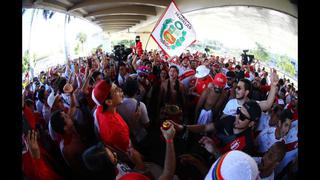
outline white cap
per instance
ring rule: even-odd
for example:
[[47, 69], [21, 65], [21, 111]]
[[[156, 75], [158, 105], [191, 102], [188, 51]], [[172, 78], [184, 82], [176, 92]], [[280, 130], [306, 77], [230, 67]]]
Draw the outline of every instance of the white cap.
[[195, 77], [198, 78], [202, 78], [206, 76], [210, 73], [210, 69], [208, 69], [205, 65], [201, 65], [196, 68], [196, 72]]
[[54, 91], [52, 91], [48, 97], [47, 100], [47, 102], [51, 109], [56, 99], [59, 95], [60, 94], [54, 95]]
[[205, 176], [205, 180], [221, 179], [228, 180], [256, 180], [259, 173], [257, 165], [255, 161], [252, 157], [245, 153], [241, 151], [235, 150], [228, 152], [222, 156], [217, 160], [215, 162], [210, 169], [206, 177]]

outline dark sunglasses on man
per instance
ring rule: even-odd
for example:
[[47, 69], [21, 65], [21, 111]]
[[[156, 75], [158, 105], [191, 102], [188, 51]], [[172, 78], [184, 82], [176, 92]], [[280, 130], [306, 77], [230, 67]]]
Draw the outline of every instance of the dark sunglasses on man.
[[236, 114], [239, 115], [239, 119], [242, 121], [246, 120], [246, 119], [250, 120], [250, 118], [249, 118], [245, 115], [242, 113], [240, 109], [242, 108], [240, 107], [238, 107], [237, 110]]

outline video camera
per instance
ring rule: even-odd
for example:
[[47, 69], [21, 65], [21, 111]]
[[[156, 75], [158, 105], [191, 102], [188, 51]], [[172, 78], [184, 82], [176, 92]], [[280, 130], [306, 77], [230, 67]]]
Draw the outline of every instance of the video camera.
[[124, 48], [126, 47], [122, 44], [114, 46], [114, 50], [113, 51], [115, 56], [115, 60], [118, 61], [126, 61], [127, 57], [131, 52], [131, 49], [129, 48]]
[[245, 65], [249, 65], [253, 62], [254, 56], [254, 55], [245, 54], [250, 50], [243, 50], [243, 54], [241, 54], [242, 60], [242, 64]]

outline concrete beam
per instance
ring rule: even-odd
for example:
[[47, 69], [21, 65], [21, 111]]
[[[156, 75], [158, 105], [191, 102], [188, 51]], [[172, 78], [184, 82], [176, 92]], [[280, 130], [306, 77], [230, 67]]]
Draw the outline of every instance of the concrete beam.
[[166, 7], [170, 2], [170, 0], [131, 0], [86, 0], [80, 3], [79, 3], [68, 9], [68, 11], [73, 11], [77, 9], [84, 8], [88, 6], [97, 5], [102, 5], [107, 3], [109, 5], [141, 5], [158, 7], [162, 8], [166, 8]]
[[155, 16], [156, 14], [156, 12], [155, 7], [145, 6], [120, 6], [122, 7], [110, 8], [103, 10], [90, 13], [85, 16], [85, 17], [94, 16], [98, 17], [100, 16], [119, 15], [140, 15]]
[[114, 25], [112, 24], [119, 25], [134, 25], [138, 23], [132, 22], [105, 22], [103, 23], [96, 23], [99, 25], [109, 24]]
[[109, 15], [111, 16], [97, 17], [95, 19], [95, 21], [112, 20], [145, 20], [147, 19], [146, 16], [140, 15]]
[[132, 23], [138, 23], [141, 21], [137, 20], [119, 20], [109, 19], [109, 20], [95, 21], [92, 22], [99, 24], [113, 22], [118, 22], [125, 23], [123, 22]]

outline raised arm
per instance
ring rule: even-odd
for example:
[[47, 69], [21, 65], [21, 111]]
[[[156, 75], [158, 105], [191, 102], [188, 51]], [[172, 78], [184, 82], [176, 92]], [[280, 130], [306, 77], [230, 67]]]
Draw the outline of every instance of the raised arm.
[[173, 141], [174, 143], [173, 139], [175, 135], [175, 129], [173, 125], [171, 123], [171, 126], [168, 130], [164, 130], [161, 126], [161, 130], [164, 137], [166, 141], [166, 151], [164, 167], [163, 171], [160, 177], [159, 176], [159, 180], [172, 180], [174, 176], [176, 165], [176, 160], [174, 146]]
[[275, 69], [272, 69], [271, 72], [271, 77], [270, 79], [271, 83], [271, 87], [267, 100], [259, 102], [260, 107], [262, 111], [264, 111], [269, 110], [272, 106], [276, 96], [276, 94], [278, 90], [277, 83], [278, 85], [279, 78], [277, 74]]
[[171, 123], [174, 124], [174, 125], [178, 132], [179, 131], [186, 130], [190, 131], [194, 133], [200, 133], [214, 131], [215, 129], [215, 127], [213, 123], [211, 123], [203, 125], [182, 125], [174, 122], [170, 120]]

